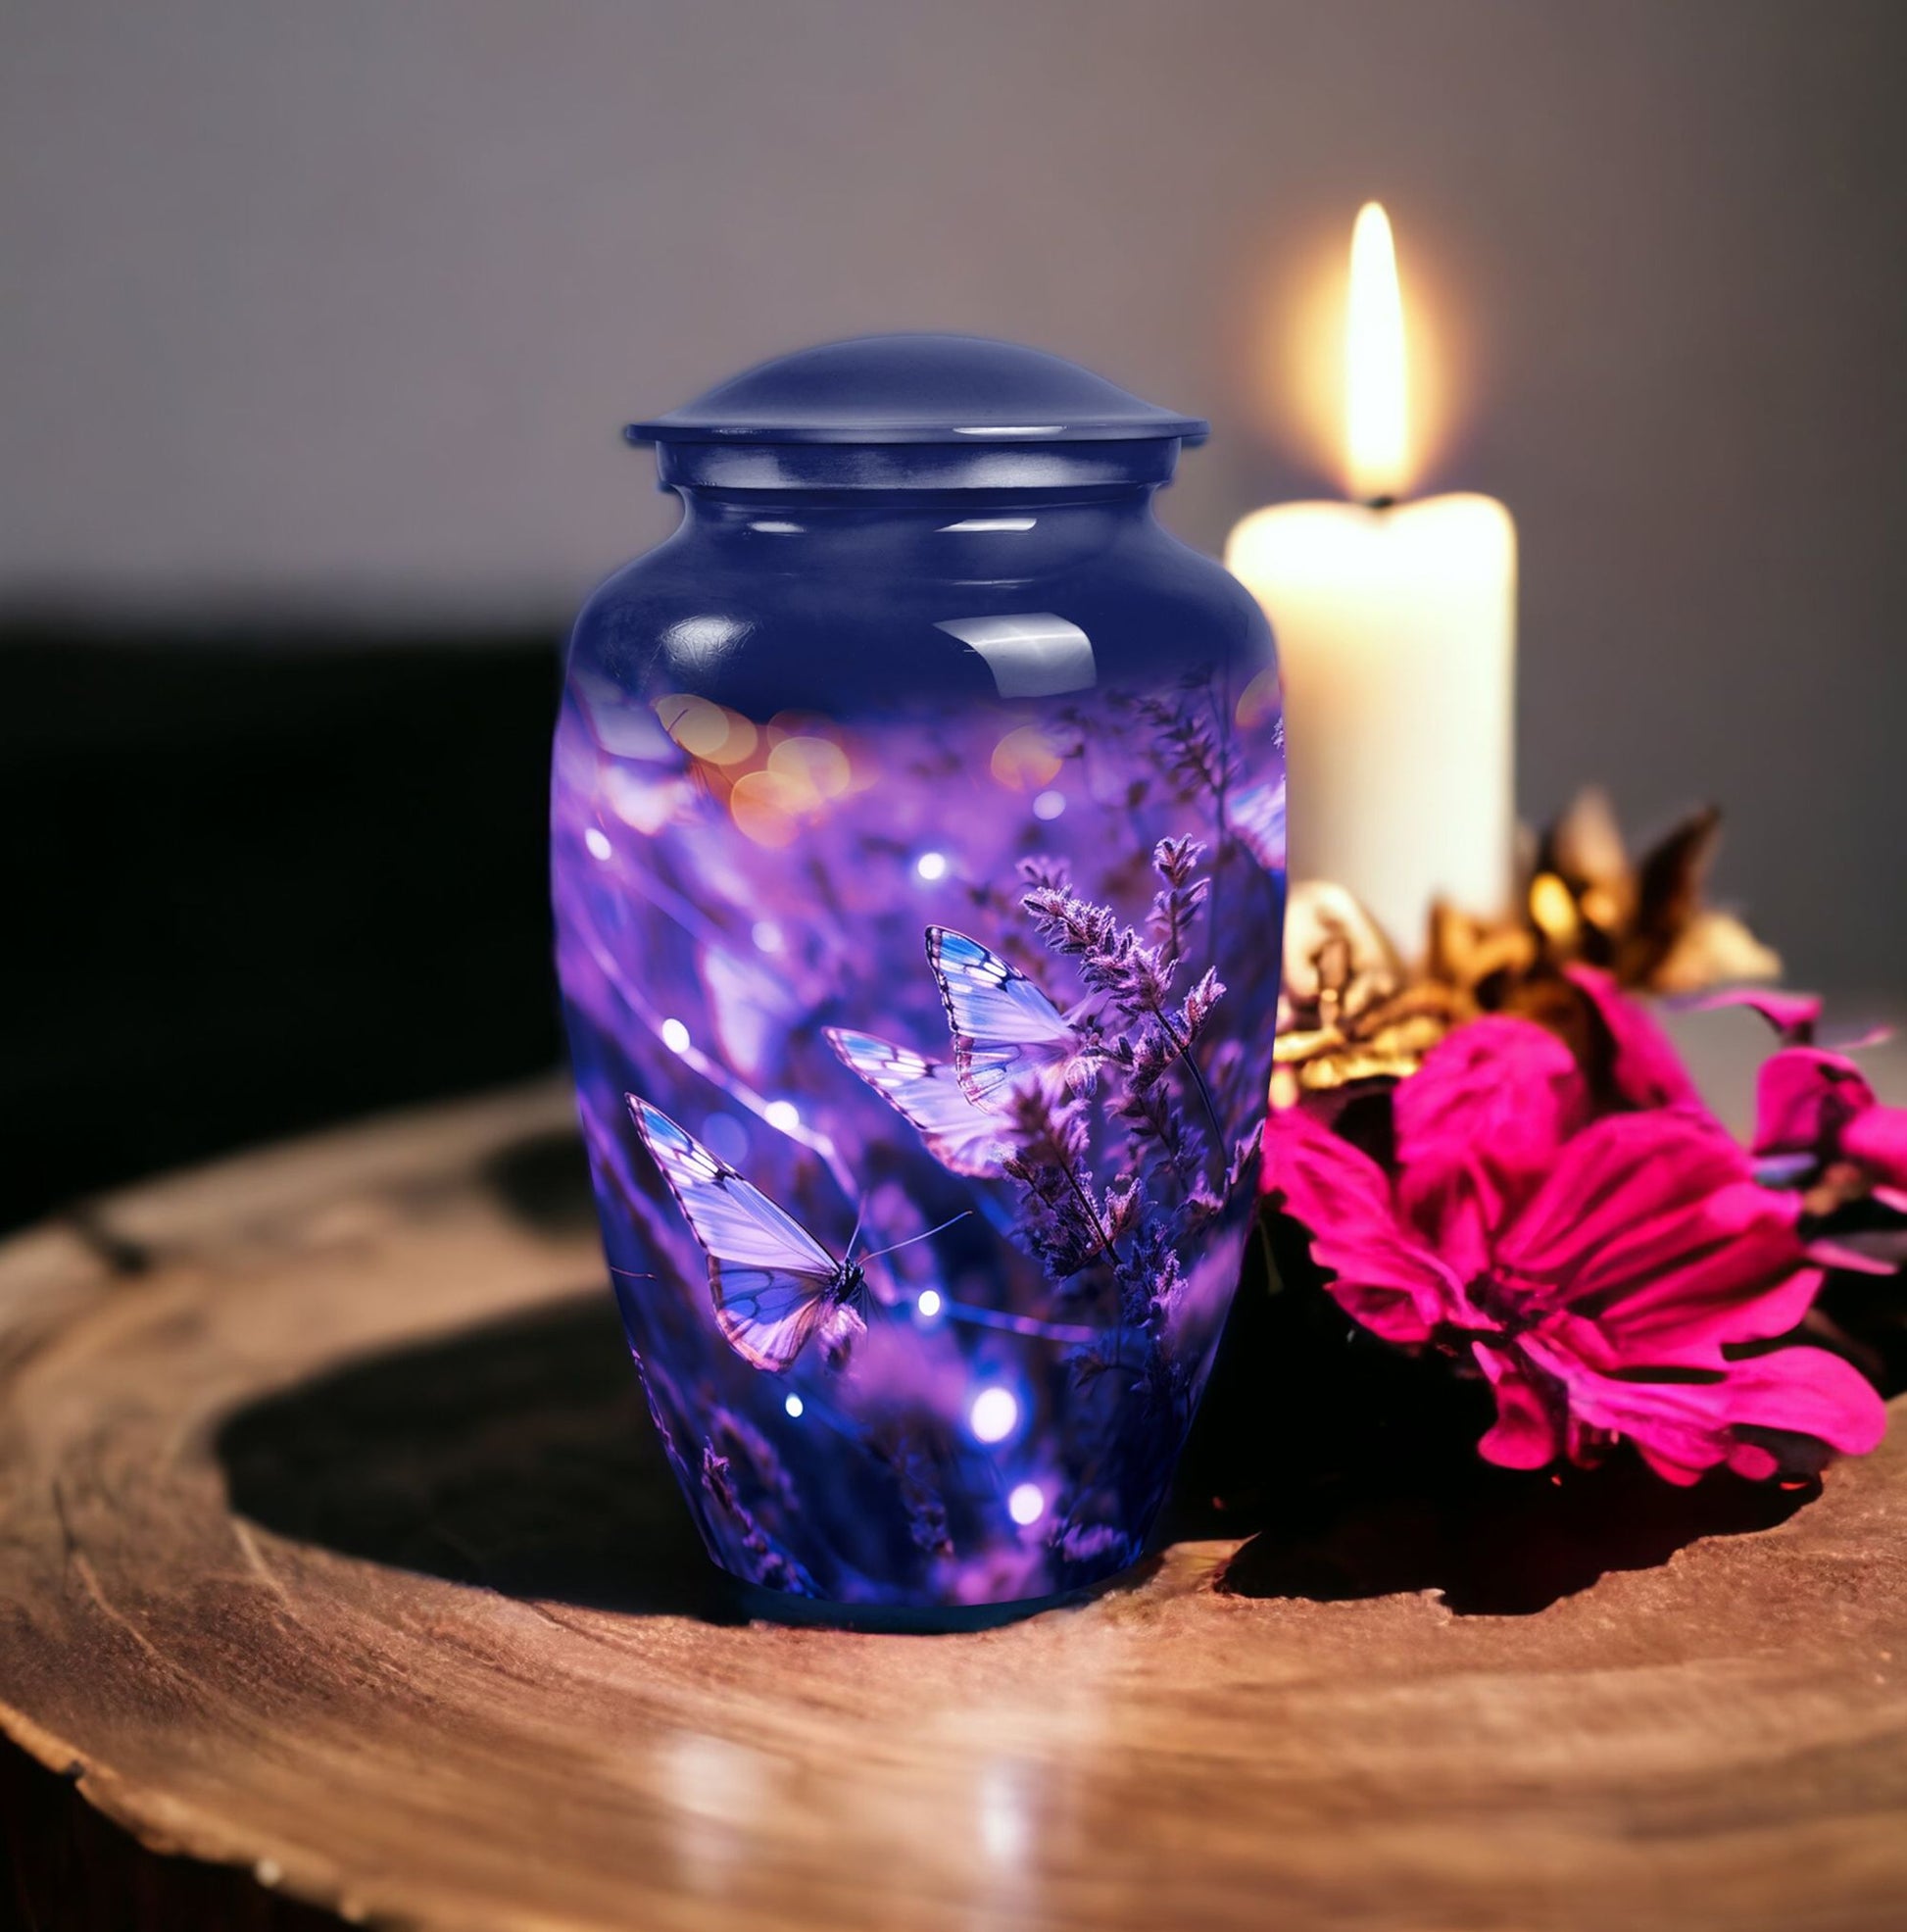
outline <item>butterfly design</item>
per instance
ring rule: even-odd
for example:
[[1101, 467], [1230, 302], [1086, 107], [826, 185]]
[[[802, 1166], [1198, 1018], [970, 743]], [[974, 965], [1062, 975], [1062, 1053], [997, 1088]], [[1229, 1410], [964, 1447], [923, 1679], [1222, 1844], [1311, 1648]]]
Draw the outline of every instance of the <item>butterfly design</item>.
[[836, 1259], [784, 1211], [653, 1105], [631, 1093], [626, 1098], [635, 1125], [707, 1257], [715, 1318], [725, 1340], [751, 1366], [774, 1373], [784, 1372], [816, 1335], [831, 1360], [841, 1355], [864, 1329], [865, 1275], [858, 1262]]
[[979, 1108], [1003, 1103], [1011, 1089], [1032, 1077], [1057, 1075], [1068, 1087], [1089, 1084], [1093, 1065], [1072, 1023], [1022, 971], [976, 940], [947, 927], [928, 926], [925, 932], [926, 955], [937, 982], [954, 1040], [954, 1071], [963, 1093]]
[[974, 1177], [996, 1176], [1011, 1149], [998, 1113], [969, 1099], [952, 1064], [927, 1059], [910, 1049], [868, 1034], [830, 1026], [824, 1033], [839, 1058], [921, 1135], [929, 1153], [954, 1172]]
[[1249, 786], [1236, 794], [1229, 803], [1228, 817], [1231, 829], [1260, 867], [1267, 871], [1283, 874], [1287, 862], [1287, 783], [1283, 777]]

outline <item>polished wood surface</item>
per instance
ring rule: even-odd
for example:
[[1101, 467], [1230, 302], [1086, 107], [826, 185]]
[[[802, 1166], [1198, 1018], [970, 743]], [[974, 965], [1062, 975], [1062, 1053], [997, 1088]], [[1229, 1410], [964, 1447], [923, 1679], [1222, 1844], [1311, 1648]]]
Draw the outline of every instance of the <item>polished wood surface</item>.
[[595, 1928], [1348, 1927], [1898, 1927], [1907, 1914], [1907, 1434], [1795, 1496], [1516, 1606], [1453, 1584], [1367, 1519], [1390, 1588], [1332, 1588], [1345, 1559], [1278, 1537], [1181, 1542], [1136, 1577], [1084, 1603], [944, 1634], [787, 1619], [709, 1570], [643, 1417], [603, 1282], [561, 1091], [549, 1086], [415, 1115], [238, 1160], [128, 1193], [0, 1250], [0, 1711], [6, 1733], [148, 1845], [248, 1868], [260, 1885], [362, 1920], [447, 1928]]

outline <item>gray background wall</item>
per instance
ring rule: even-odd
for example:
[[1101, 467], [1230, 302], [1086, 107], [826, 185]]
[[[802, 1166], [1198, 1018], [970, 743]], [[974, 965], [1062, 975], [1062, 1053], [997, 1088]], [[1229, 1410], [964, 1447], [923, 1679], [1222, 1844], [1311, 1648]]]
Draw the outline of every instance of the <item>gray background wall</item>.
[[574, 1], [13, 0], [0, 69], [0, 370], [5, 414], [0, 597], [147, 613], [217, 604], [493, 620], [556, 612], [670, 520], [614, 426], [783, 347], [876, 327], [941, 325], [1024, 337], [1220, 424], [1170, 499], [1171, 520], [1208, 547], [1247, 506], [1330, 485], [1280, 406], [1269, 352], [1320, 249], [1339, 250], [1359, 200], [1384, 198], [1462, 374], [1462, 402], [1425, 485], [1485, 487], [1510, 503], [1524, 537], [1522, 795], [1533, 816], [1600, 775], [1638, 826], [1709, 795], [1732, 815], [1723, 880], [1806, 977], [1883, 988], [1907, 980], [1907, 903], [1899, 879], [1907, 428], [1907, 10], [1896, 0], [1249, 0], [578, 4]]

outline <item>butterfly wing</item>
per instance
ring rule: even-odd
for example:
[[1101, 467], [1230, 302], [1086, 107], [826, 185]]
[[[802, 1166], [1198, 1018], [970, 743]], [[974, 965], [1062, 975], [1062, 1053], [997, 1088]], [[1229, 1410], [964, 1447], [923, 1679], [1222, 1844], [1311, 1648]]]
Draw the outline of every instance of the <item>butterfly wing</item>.
[[699, 950], [698, 973], [726, 1064], [752, 1080], [759, 1080], [771, 1039], [792, 1021], [797, 1006], [785, 978], [779, 978], [756, 963], [740, 960], [720, 946], [707, 945]]
[[1267, 871], [1282, 874], [1287, 865], [1287, 781], [1281, 777], [1243, 789], [1229, 802], [1228, 818], [1232, 830], [1261, 867]]
[[997, 1175], [1010, 1148], [997, 1115], [969, 1099], [951, 1065], [930, 1060], [894, 1043], [850, 1029], [825, 1028], [828, 1041], [842, 1061], [920, 1133], [930, 1153], [954, 1172], [975, 1177]]
[[788, 1368], [828, 1315], [829, 1300], [825, 1291], [817, 1294], [809, 1279], [784, 1270], [731, 1266], [711, 1257], [710, 1283], [717, 1325], [728, 1344], [754, 1367], [776, 1374]]
[[788, 1214], [662, 1113], [636, 1095], [626, 1097], [636, 1126], [709, 1261], [709, 1281], [717, 1321], [725, 1338], [752, 1365], [776, 1371], [787, 1367], [833, 1307], [843, 1271], [832, 1256]]
[[959, 1084], [969, 1100], [981, 1106], [1030, 1076], [1074, 1058], [1077, 1045], [1072, 1026], [1023, 972], [971, 937], [944, 927], [930, 926], [925, 932], [927, 956], [940, 990], [954, 1044], [954, 1067]]

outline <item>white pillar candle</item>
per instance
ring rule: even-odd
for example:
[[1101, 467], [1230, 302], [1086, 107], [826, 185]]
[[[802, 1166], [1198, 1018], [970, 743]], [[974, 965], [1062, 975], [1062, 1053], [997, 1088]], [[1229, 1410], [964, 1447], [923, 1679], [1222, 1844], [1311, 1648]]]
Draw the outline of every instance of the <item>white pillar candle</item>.
[[1515, 838], [1513, 749], [1516, 545], [1514, 524], [1503, 505], [1481, 495], [1451, 495], [1392, 508], [1387, 501], [1404, 470], [1401, 315], [1388, 226], [1375, 204], [1361, 214], [1353, 246], [1349, 372], [1352, 490], [1376, 503], [1296, 503], [1258, 511], [1237, 525], [1225, 561], [1260, 601], [1275, 630], [1283, 669], [1291, 798], [1289, 819], [1292, 877], [1330, 879], [1352, 890], [1406, 956], [1421, 950], [1431, 905], [1440, 898], [1479, 915], [1508, 910]]

